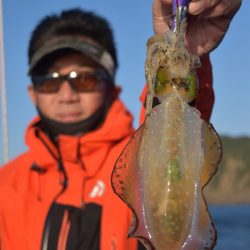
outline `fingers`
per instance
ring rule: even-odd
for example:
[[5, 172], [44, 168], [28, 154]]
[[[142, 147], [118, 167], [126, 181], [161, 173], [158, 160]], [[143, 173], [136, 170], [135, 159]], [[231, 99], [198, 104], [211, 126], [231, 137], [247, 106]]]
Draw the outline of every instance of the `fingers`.
[[[191, 48], [191, 51], [196, 53], [200, 55], [204, 53], [207, 53], [218, 46], [218, 45], [222, 40], [229, 26], [231, 21], [241, 5], [242, 0], [190, 0], [189, 7], [189, 12], [190, 14], [188, 22], [189, 22], [186, 37], [186, 43], [187, 47]], [[153, 11], [154, 15], [154, 32], [157, 34], [162, 35], [166, 33], [170, 28], [171, 19], [172, 15], [172, 0], [154, 0]]]
[[172, 0], [154, 0], [153, 9], [153, 16], [154, 28], [154, 32], [157, 34], [163, 34], [167, 32], [170, 29], [169, 26], [171, 20], [172, 10]]
[[154, 2], [153, 9], [155, 13], [159, 16], [168, 16], [172, 14], [172, 0], [154, 0]]
[[241, 4], [241, 0], [191, 0], [189, 6], [189, 13], [192, 15], [199, 15], [205, 18], [211, 18], [223, 16], [230, 18], [234, 16], [234, 15], [238, 10]]
[[160, 2], [161, 2], [165, 5], [173, 6], [172, 5], [172, 1], [174, 0], [160, 0]]
[[203, 13], [217, 5], [220, 0], [191, 0], [189, 4], [189, 13], [192, 15], [199, 15]]

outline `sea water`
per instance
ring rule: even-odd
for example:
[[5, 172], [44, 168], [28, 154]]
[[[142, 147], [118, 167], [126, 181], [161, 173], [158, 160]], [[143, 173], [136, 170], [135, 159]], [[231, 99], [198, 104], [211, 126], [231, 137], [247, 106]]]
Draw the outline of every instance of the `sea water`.
[[214, 223], [217, 230], [217, 244], [214, 250], [250, 250], [250, 205], [216, 205], [208, 206]]

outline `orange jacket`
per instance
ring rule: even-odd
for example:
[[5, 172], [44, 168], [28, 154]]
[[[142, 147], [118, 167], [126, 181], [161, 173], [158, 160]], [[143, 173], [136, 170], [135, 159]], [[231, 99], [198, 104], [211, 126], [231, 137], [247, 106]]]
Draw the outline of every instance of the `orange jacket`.
[[[110, 110], [103, 125], [94, 131], [82, 136], [59, 136], [58, 141], [64, 167], [68, 177], [68, 186], [62, 194], [62, 174], [58, 169], [58, 151], [42, 130], [36, 126], [39, 118], [35, 119], [28, 128], [26, 134], [26, 140], [29, 150], [10, 162], [0, 170], [0, 250], [36, 250], [41, 249], [42, 240], [45, 223], [51, 204], [55, 201], [60, 204], [64, 204], [81, 208], [82, 204], [92, 202], [102, 206], [100, 250], [136, 250], [137, 244], [136, 239], [127, 239], [128, 230], [131, 216], [130, 211], [127, 207], [113, 192], [110, 181], [111, 174], [115, 161], [127, 142], [133, 131], [132, 126], [132, 116], [125, 108], [121, 101], [116, 100]], [[35, 163], [38, 167], [32, 168]]]
[[[201, 113], [201, 118], [209, 122], [211, 115], [214, 102], [213, 80], [212, 73], [212, 66], [210, 60], [209, 55], [206, 55], [201, 58], [201, 62], [202, 66], [196, 70], [199, 83], [199, 90], [197, 95], [192, 105], [198, 109]], [[145, 104], [146, 97], [147, 91], [147, 86], [145, 86], [143, 91], [140, 97], [141, 103]], [[144, 121], [145, 111], [144, 106], [146, 105], [142, 105], [142, 107], [140, 115], [140, 124]]]

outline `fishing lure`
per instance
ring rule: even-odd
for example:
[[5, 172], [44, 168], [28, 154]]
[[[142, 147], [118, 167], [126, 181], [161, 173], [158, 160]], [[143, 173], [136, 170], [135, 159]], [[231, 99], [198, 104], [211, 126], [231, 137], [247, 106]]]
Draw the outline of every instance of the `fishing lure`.
[[[134, 219], [130, 229], [129, 236], [139, 238], [148, 249], [166, 250], [193, 249], [212, 249], [216, 242], [216, 230], [212, 222], [202, 190], [217, 171], [217, 167], [221, 157], [221, 144], [218, 136], [212, 125], [201, 119], [199, 111], [189, 105], [197, 94], [198, 84], [195, 70], [200, 64], [199, 58], [189, 53], [184, 44], [184, 40], [186, 25], [187, 1], [177, 1], [177, 5], [173, 7], [176, 15], [172, 23], [172, 30], [163, 36], [154, 36], [148, 40], [148, 47], [145, 68], [148, 90], [146, 106], [146, 116], [144, 124], [136, 131], [116, 162], [112, 175], [112, 185], [115, 192], [132, 210]], [[156, 97], [160, 104], [153, 108], [153, 101]]]

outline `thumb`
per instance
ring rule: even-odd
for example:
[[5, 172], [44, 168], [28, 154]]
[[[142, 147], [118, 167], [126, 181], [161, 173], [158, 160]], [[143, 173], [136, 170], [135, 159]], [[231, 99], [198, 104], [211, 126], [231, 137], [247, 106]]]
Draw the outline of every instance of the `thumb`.
[[154, 32], [157, 34], [162, 35], [167, 32], [170, 28], [171, 19], [172, 13], [172, 1], [170, 0], [154, 0], [153, 7], [153, 16]]

